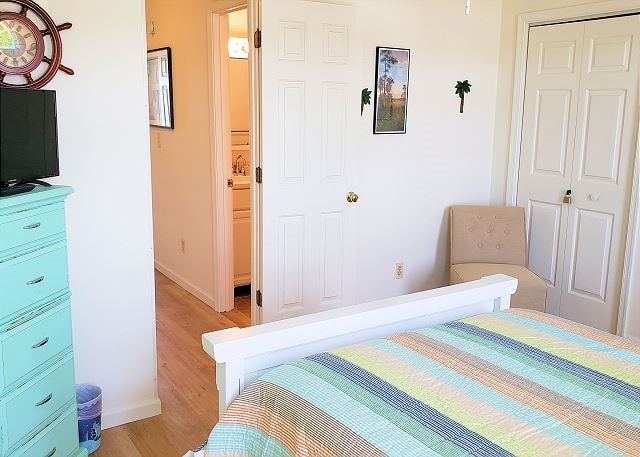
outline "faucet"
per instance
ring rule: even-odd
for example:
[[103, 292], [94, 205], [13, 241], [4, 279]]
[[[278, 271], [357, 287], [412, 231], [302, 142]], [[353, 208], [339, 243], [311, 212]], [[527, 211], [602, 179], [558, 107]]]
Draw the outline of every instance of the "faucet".
[[[246, 176], [246, 160], [243, 155], [239, 155], [236, 159], [234, 169], [236, 174], [241, 174]], [[238, 163], [241, 158], [242, 162], [240, 166]]]

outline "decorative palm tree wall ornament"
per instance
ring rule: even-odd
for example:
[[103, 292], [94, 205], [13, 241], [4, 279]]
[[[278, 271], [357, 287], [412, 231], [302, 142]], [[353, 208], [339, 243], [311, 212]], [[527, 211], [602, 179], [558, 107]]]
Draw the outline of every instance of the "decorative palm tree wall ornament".
[[467, 79], [463, 81], [458, 81], [455, 87], [456, 91], [455, 93], [459, 96], [461, 100], [460, 105], [460, 113], [464, 113], [465, 95], [471, 92], [471, 85]]
[[361, 98], [361, 117], [363, 114], [364, 106], [367, 105], [371, 105], [371, 99], [372, 91], [367, 88], [362, 89]]

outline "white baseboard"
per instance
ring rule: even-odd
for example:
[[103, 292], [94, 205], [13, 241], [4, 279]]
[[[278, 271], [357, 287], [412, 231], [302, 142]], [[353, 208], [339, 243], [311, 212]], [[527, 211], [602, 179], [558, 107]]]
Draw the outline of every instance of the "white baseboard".
[[159, 398], [155, 399], [127, 405], [103, 411], [102, 416], [101, 429], [107, 429], [113, 427], [140, 420], [159, 415], [161, 414], [161, 402]]
[[164, 265], [157, 261], [154, 261], [155, 269], [166, 276], [187, 291], [202, 301], [214, 310], [217, 310], [216, 304], [214, 298], [187, 280], [183, 277]]
[[635, 342], [640, 344], [640, 338], [635, 337], [631, 336], [626, 336], [625, 338], [628, 340]]

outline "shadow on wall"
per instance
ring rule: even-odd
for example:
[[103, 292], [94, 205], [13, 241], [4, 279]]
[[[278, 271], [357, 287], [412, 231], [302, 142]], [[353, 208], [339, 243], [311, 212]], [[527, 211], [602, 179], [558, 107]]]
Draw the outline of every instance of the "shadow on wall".
[[[449, 275], [450, 244], [449, 225], [449, 208], [447, 207], [442, 214], [440, 228], [437, 239], [435, 257], [436, 261], [431, 269], [425, 270], [423, 275], [408, 278], [408, 290], [412, 290], [416, 291], [427, 290], [438, 288], [448, 283]], [[440, 280], [444, 278], [445, 284]]]

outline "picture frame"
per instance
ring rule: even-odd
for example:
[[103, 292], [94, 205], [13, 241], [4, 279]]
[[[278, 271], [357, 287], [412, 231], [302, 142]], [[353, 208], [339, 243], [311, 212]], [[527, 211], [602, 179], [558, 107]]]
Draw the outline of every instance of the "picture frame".
[[387, 47], [376, 47], [376, 87], [374, 101], [374, 117], [373, 134], [405, 134], [407, 130], [407, 123], [409, 88], [410, 53], [410, 49]]
[[174, 129], [173, 85], [172, 76], [172, 60], [170, 47], [164, 47], [147, 51], [148, 88], [149, 104], [149, 122], [150, 126], [159, 128]]

